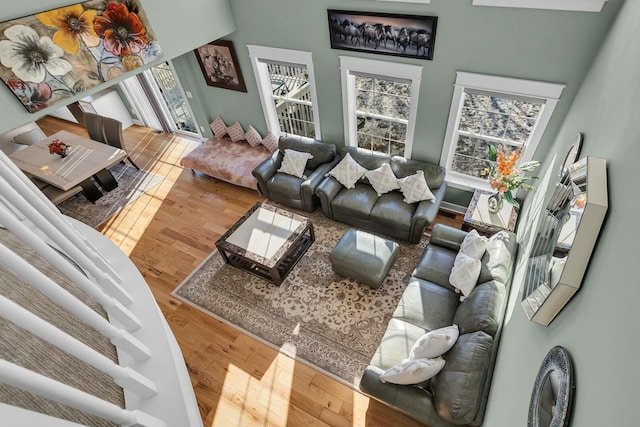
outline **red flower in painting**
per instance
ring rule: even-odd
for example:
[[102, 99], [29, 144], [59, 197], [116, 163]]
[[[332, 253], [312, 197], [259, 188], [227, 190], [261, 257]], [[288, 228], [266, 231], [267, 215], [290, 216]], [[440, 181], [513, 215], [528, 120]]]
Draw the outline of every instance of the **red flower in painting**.
[[106, 9], [100, 16], [95, 17], [93, 23], [95, 32], [103, 39], [105, 49], [116, 56], [128, 56], [133, 53], [139, 53], [147, 44], [147, 40], [146, 31], [137, 14], [132, 12], [122, 3], [109, 2]]
[[52, 95], [52, 90], [48, 83], [44, 82], [38, 83], [26, 82], [16, 79], [12, 79], [7, 82], [8, 86], [31, 113], [36, 112], [47, 107], [47, 103], [50, 99]]

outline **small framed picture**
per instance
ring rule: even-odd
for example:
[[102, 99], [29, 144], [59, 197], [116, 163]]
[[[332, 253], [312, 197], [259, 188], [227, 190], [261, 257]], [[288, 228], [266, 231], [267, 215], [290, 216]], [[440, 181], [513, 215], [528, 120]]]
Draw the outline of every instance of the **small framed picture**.
[[207, 85], [244, 92], [247, 92], [232, 42], [224, 40], [218, 40], [199, 47], [194, 51], [206, 81]]

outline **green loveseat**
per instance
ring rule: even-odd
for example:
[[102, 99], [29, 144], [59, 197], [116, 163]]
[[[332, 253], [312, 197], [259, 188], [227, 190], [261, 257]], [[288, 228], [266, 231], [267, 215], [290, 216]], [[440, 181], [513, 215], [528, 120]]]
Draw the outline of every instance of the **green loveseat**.
[[[501, 333], [518, 245], [514, 233], [502, 231], [493, 236], [481, 260], [480, 276], [473, 291], [461, 302], [460, 296], [449, 283], [449, 276], [461, 244], [467, 233], [441, 224], [435, 224], [428, 244], [389, 323], [383, 338], [360, 382], [360, 388], [365, 394], [393, 407], [430, 427], [452, 427], [458, 425], [479, 426], [482, 422], [486, 406]], [[413, 344], [425, 333], [454, 324], [458, 326], [460, 334], [452, 348], [443, 355], [445, 366], [435, 377], [425, 383], [414, 385], [399, 385], [380, 381], [380, 374], [408, 358]]]

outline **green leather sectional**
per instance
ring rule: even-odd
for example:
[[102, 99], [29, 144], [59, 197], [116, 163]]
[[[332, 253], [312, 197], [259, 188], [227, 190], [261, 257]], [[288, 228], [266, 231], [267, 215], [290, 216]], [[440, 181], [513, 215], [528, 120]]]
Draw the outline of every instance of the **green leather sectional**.
[[[466, 232], [436, 223], [428, 244], [393, 315], [383, 338], [360, 382], [360, 389], [366, 394], [406, 414], [430, 427], [451, 427], [459, 425], [479, 426], [483, 419], [507, 303], [518, 246], [515, 233], [503, 231], [493, 236], [483, 256], [480, 275], [474, 290], [461, 302], [460, 296], [449, 283], [449, 275]], [[460, 334], [454, 346], [442, 356], [446, 362], [442, 371], [429, 381], [416, 385], [399, 385], [381, 382], [379, 377], [383, 372], [408, 358], [413, 345], [424, 333], [453, 324], [459, 325]]]

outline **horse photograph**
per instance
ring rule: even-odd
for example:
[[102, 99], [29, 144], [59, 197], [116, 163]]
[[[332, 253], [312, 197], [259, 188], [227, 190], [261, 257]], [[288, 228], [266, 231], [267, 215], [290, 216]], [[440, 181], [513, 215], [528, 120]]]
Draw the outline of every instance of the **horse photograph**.
[[331, 48], [336, 49], [349, 50], [430, 60], [433, 58], [437, 17], [429, 16], [394, 14], [379, 14], [368, 12], [361, 12], [338, 10], [328, 10], [328, 17]]

